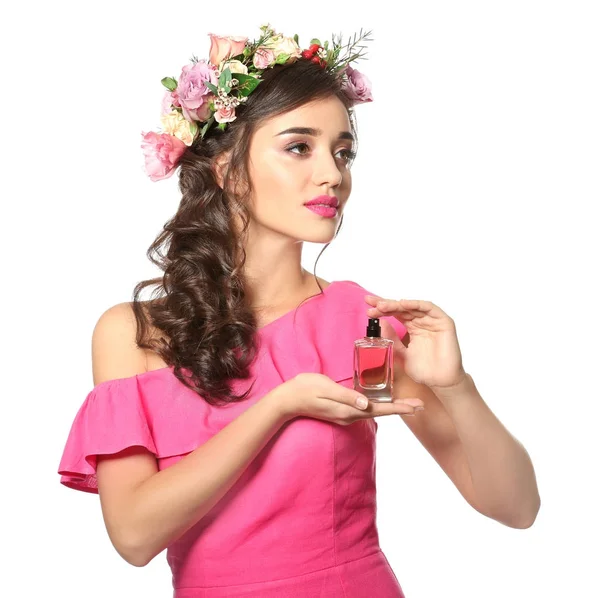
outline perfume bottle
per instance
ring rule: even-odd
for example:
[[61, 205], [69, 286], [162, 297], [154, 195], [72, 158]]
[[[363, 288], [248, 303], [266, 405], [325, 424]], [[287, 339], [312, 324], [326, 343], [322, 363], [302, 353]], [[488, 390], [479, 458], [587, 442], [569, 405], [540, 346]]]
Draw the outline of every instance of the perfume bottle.
[[374, 402], [392, 402], [393, 372], [393, 340], [381, 337], [379, 318], [369, 318], [365, 337], [358, 339], [354, 341], [354, 389]]

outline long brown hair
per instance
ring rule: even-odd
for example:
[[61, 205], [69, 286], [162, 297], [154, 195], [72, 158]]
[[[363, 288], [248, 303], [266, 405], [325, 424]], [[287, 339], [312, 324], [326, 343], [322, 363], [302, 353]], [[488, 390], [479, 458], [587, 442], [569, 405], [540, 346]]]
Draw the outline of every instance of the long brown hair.
[[[244, 241], [250, 218], [247, 202], [249, 187], [242, 195], [230, 191], [230, 180], [248, 181], [248, 155], [252, 134], [264, 120], [297, 108], [312, 101], [337, 96], [347, 109], [353, 131], [356, 139], [356, 125], [351, 103], [341, 88], [340, 80], [308, 60], [300, 59], [294, 62], [266, 69], [258, 86], [236, 110], [236, 120], [228, 123], [224, 131], [212, 126], [202, 140], [198, 139], [188, 147], [180, 160], [179, 186], [182, 196], [178, 209], [148, 249], [147, 257], [164, 272], [163, 276], [141, 281], [134, 288], [132, 305], [137, 323], [136, 344], [155, 353], [170, 366], [178, 379], [213, 406], [246, 400], [253, 387], [241, 395], [232, 394], [230, 379], [247, 379], [258, 349], [256, 342], [257, 321], [247, 299], [243, 268], [245, 261]], [[230, 152], [222, 187], [215, 173], [215, 159], [226, 152]], [[150, 301], [139, 301], [142, 290], [151, 285], [156, 286]], [[235, 232], [234, 216], [243, 223], [242, 234]], [[159, 331], [158, 337], [149, 333], [149, 324]], [[183, 374], [182, 368], [187, 369], [191, 375]]]

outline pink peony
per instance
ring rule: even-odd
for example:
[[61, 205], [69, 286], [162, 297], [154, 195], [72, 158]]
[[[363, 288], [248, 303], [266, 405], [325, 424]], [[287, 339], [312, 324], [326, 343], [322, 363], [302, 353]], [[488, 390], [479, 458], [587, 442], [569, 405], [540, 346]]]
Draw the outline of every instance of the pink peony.
[[205, 84], [207, 81], [216, 86], [218, 85], [218, 77], [213, 67], [204, 60], [200, 60], [192, 65], [187, 65], [183, 67], [176, 91], [183, 113], [184, 117], [188, 120], [202, 121], [207, 120], [210, 115], [209, 103], [211, 91]]
[[209, 55], [209, 60], [212, 65], [219, 66], [223, 60], [236, 56], [243, 53], [248, 37], [220, 36], [210, 33], [209, 34], [211, 45]]
[[175, 169], [180, 158], [187, 147], [185, 143], [176, 137], [166, 133], [159, 134], [155, 132], [142, 133], [142, 142], [141, 146], [145, 157], [145, 166], [146, 172], [152, 181], [159, 181], [170, 177]]
[[371, 83], [367, 76], [347, 65], [344, 70], [348, 78], [344, 89], [347, 96], [357, 104], [374, 101], [373, 100], [371, 89]]

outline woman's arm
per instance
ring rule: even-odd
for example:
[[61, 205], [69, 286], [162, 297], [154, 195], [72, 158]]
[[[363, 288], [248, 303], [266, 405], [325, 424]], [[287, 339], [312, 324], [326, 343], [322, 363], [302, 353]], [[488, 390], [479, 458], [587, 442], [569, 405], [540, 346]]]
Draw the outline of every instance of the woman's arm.
[[[132, 446], [116, 454], [97, 456], [96, 476], [104, 520], [111, 542], [119, 554], [128, 562], [136, 566], [144, 566], [201, 519], [235, 483], [255, 457], [289, 418], [279, 407], [272, 392], [267, 394], [226, 426], [209, 440], [168, 468], [159, 472], [156, 456], [141, 446]], [[92, 341], [92, 353], [95, 384], [108, 380], [130, 376], [145, 371], [145, 356], [135, 344], [135, 322], [129, 304], [123, 303], [108, 309], [100, 318], [94, 330]]]
[[[229, 490], [286, 420], [281, 417], [271, 395], [267, 394], [205, 443], [173, 465], [149, 477], [131, 490], [114, 513], [122, 525], [122, 537], [127, 539], [118, 550], [127, 561], [136, 566], [144, 566], [201, 519]], [[114, 461], [110, 467], [100, 473], [98, 486], [101, 496], [118, 474], [119, 463]], [[146, 454], [145, 458], [155, 460], [154, 456], [143, 449]]]

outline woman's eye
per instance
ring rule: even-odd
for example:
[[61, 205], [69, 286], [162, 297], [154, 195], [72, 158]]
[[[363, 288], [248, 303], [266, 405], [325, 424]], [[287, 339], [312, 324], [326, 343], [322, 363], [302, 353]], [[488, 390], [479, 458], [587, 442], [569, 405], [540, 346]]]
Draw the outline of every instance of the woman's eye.
[[[308, 145], [305, 143], [297, 143], [287, 148], [287, 151], [290, 151], [292, 154], [291, 150], [297, 149], [302, 147], [307, 148], [308, 148]], [[304, 155], [303, 153], [299, 155]]]
[[[349, 162], [355, 158], [356, 154], [353, 150], [347, 149], [344, 148], [337, 153], [343, 152], [346, 156], [344, 161]], [[306, 148], [310, 147], [305, 143], [297, 143], [287, 148], [286, 152], [287, 151], [291, 153], [297, 153], [291, 151], [302, 147]], [[307, 155], [303, 152], [296, 155]]]

